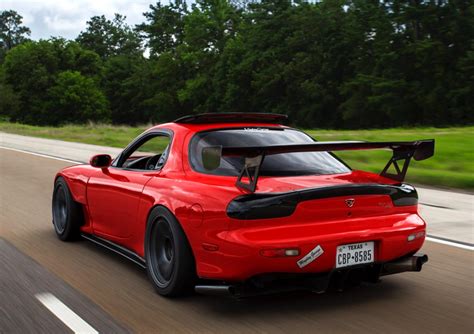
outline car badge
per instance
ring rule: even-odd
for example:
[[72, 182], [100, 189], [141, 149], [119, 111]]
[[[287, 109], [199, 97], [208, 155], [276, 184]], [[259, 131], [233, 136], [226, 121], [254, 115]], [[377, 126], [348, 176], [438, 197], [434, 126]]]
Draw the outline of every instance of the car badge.
[[346, 205], [350, 208], [352, 208], [355, 202], [355, 199], [346, 199], [345, 201]]

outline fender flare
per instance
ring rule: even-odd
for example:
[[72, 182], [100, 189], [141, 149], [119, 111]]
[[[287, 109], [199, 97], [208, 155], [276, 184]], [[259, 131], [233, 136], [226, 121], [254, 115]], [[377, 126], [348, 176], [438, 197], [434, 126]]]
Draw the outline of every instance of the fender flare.
[[190, 249], [191, 249], [191, 253], [194, 261], [194, 265], [196, 268], [196, 261], [195, 254], [185, 230], [182, 225], [180, 221], [178, 220], [176, 216], [170, 209], [165, 206], [160, 204], [156, 204], [150, 209], [147, 215], [147, 219], [146, 223], [144, 239], [144, 257], [146, 261], [146, 254], [149, 237], [154, 218], [153, 219], [152, 214], [157, 210], [161, 215], [166, 216], [173, 219], [177, 222], [179, 227], [183, 233]]

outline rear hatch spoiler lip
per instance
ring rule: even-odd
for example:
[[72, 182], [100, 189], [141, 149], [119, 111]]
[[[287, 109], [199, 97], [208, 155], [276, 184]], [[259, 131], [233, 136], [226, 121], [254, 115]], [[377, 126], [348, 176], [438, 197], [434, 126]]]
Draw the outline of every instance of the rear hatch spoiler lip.
[[258, 219], [279, 218], [291, 216], [300, 202], [312, 200], [340, 197], [345, 197], [363, 195], [387, 195], [391, 197], [394, 206], [412, 206], [418, 204], [418, 197], [416, 189], [411, 185], [403, 183], [398, 185], [374, 184], [348, 184], [332, 186], [312, 188], [304, 188], [287, 192], [267, 193], [255, 193], [238, 196], [229, 203], [226, 210], [228, 217], [236, 219], [245, 220]]

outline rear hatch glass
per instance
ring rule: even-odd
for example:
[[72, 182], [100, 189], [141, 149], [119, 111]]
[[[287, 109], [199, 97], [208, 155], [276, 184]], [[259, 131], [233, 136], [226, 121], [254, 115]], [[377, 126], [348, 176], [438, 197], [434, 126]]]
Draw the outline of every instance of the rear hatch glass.
[[[199, 172], [209, 174], [229, 176], [237, 176], [242, 169], [244, 164], [244, 157], [222, 157], [220, 165], [217, 169], [210, 171], [204, 168], [202, 160], [202, 151], [203, 147], [218, 146], [228, 147], [235, 146], [261, 146], [311, 143], [315, 141], [308, 135], [303, 132], [294, 129], [284, 128], [251, 128], [227, 129], [216, 130], [201, 132], [195, 135], [191, 141], [190, 146], [190, 161], [192, 168]], [[350, 168], [332, 154], [327, 152], [299, 152], [293, 153], [277, 154], [265, 157], [259, 173], [260, 176], [292, 176], [315, 175], [326, 175], [346, 173], [350, 172]]]

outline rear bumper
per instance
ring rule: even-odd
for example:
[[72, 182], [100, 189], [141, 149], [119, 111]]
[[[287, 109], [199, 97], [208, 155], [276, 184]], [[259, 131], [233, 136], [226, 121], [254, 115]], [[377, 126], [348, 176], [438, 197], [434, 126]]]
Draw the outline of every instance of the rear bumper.
[[240, 298], [277, 293], [295, 291], [309, 291], [321, 293], [331, 289], [343, 290], [347, 285], [357, 284], [361, 282], [369, 282], [374, 283], [378, 281], [380, 276], [382, 276], [409, 271], [413, 271], [417, 272], [421, 271], [423, 264], [428, 261], [427, 255], [421, 254], [414, 254], [392, 261], [384, 263], [374, 263], [372, 264], [333, 270], [327, 273], [311, 274], [267, 274], [254, 277], [244, 282], [228, 285], [223, 284], [217, 285], [199, 285], [195, 287], [196, 292], [209, 295], [230, 296]]
[[[337, 247], [342, 245], [368, 241], [374, 241], [375, 263], [386, 263], [410, 254], [416, 253], [423, 246], [426, 224], [418, 214], [412, 213], [360, 219], [348, 221], [307, 224], [300, 224], [292, 222], [278, 226], [273, 225], [253, 227], [249, 225], [222, 233], [218, 250], [208, 251], [201, 250], [197, 263], [198, 274], [201, 278], [221, 280], [231, 282], [242, 282], [259, 275], [271, 273], [298, 274], [308, 274], [327, 273], [333, 271], [335, 266]], [[267, 257], [262, 255], [262, 249], [296, 248], [300, 251], [298, 256], [275, 257]], [[318, 245], [322, 248], [323, 254], [315, 260], [301, 269], [296, 263]], [[409, 241], [407, 237], [414, 234], [422, 235], [414, 240]]]

